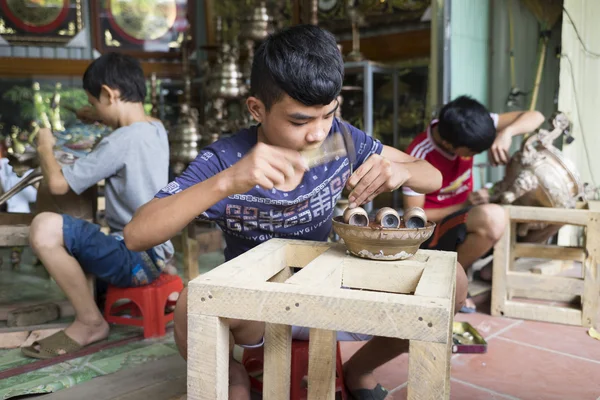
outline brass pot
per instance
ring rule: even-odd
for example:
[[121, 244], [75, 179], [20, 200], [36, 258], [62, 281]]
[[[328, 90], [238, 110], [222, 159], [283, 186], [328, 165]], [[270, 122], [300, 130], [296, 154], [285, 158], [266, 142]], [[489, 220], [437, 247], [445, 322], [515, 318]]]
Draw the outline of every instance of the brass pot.
[[358, 257], [376, 260], [403, 260], [412, 257], [418, 250], [421, 244], [431, 237], [435, 228], [435, 223], [429, 221], [426, 226], [422, 228], [411, 229], [407, 228], [394, 229], [390, 228], [354, 226], [345, 223], [342, 217], [337, 217], [333, 219], [333, 228], [336, 234], [342, 238], [346, 247], [350, 253]]

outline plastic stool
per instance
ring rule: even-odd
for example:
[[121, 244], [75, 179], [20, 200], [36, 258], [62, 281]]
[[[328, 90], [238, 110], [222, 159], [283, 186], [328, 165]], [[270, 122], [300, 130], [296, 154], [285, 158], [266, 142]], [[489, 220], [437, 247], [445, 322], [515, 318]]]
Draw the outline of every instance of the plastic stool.
[[[293, 340], [292, 343], [290, 400], [307, 400], [307, 388], [303, 381], [308, 374], [309, 352], [309, 341]], [[258, 348], [245, 348], [243, 354], [242, 362], [250, 376], [250, 380], [252, 389], [262, 394], [263, 387], [263, 383], [252, 375], [262, 371], [264, 362], [264, 356], [263, 347]], [[338, 341], [336, 356], [336, 393], [341, 393], [341, 400], [346, 400], [347, 396], [344, 384], [340, 348]]]
[[[161, 274], [155, 281], [148, 285], [130, 288], [122, 288], [109, 285], [107, 290], [104, 316], [108, 323], [138, 326], [143, 327], [145, 338], [165, 336], [166, 332], [166, 324], [174, 319], [173, 311], [165, 314], [166, 307], [175, 305], [174, 301], [168, 301], [168, 297], [175, 292], [180, 293], [184, 286], [181, 278], [176, 275]], [[112, 307], [119, 299], [129, 299], [130, 301], [124, 304]], [[115, 315], [129, 309], [128, 317]]]

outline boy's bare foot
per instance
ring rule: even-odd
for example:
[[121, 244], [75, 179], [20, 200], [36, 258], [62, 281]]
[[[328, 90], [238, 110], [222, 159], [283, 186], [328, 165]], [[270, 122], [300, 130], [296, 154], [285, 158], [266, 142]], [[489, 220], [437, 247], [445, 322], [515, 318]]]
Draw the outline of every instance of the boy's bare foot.
[[244, 366], [233, 358], [230, 358], [229, 369], [229, 399], [234, 400], [251, 400], [250, 387], [250, 382], [248, 374]]

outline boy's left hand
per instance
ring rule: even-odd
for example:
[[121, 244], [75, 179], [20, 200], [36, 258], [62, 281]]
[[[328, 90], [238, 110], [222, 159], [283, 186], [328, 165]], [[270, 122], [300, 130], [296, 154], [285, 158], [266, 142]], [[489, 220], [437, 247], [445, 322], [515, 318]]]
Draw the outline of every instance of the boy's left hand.
[[47, 128], [42, 128], [38, 131], [37, 138], [37, 147], [40, 148], [53, 148], [56, 142], [56, 139], [51, 130]]
[[410, 178], [410, 172], [400, 163], [395, 163], [377, 154], [373, 154], [350, 177], [346, 185], [347, 189], [351, 191], [349, 198], [349, 208], [354, 208], [371, 201], [379, 194], [385, 192], [390, 192], [396, 190]]

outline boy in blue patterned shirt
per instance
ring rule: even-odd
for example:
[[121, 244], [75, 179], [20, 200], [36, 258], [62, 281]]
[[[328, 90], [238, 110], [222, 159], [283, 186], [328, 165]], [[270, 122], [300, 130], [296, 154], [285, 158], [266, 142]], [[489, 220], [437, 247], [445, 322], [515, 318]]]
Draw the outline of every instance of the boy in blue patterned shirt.
[[[328, 136], [339, 130], [342, 122], [334, 118], [344, 75], [343, 61], [333, 35], [317, 26], [298, 25], [279, 32], [266, 39], [256, 52], [251, 73], [251, 95], [247, 100], [248, 110], [259, 124], [210, 145], [193, 161], [185, 172], [157, 194], [155, 198], [140, 209], [125, 229], [125, 242], [130, 249], [144, 249], [173, 236], [196, 217], [214, 221], [222, 228], [227, 244], [225, 256], [229, 260], [274, 237], [321, 241], [326, 241], [330, 231], [333, 209], [345, 186], [350, 189], [350, 207], [356, 207], [370, 201], [379, 193], [395, 190], [405, 184], [417, 186], [421, 192], [426, 193], [439, 189], [442, 175], [428, 163], [386, 146], [354, 127], [349, 128], [357, 153], [356, 163], [351, 168], [348, 158], [344, 157], [309, 169], [300, 152], [318, 148]], [[372, 370], [407, 350], [408, 341], [339, 332], [338, 340], [370, 340], [345, 366], [346, 385], [356, 398], [384, 398], [387, 392], [373, 379]], [[231, 320], [231, 345], [260, 346], [264, 332], [264, 322]], [[230, 399], [249, 399], [249, 382], [243, 366], [232, 360], [230, 364]], [[187, 356], [187, 294], [184, 290], [177, 305], [175, 319], [175, 335], [181, 354]], [[458, 299], [462, 302], [466, 295], [466, 278], [462, 269], [458, 267], [460, 284]], [[293, 338], [308, 339], [307, 329], [293, 326]]]

